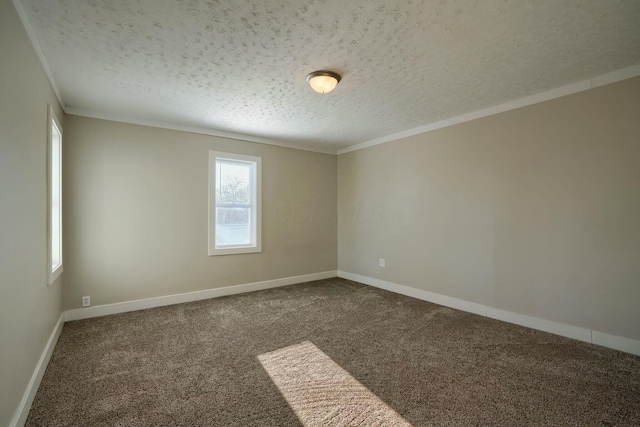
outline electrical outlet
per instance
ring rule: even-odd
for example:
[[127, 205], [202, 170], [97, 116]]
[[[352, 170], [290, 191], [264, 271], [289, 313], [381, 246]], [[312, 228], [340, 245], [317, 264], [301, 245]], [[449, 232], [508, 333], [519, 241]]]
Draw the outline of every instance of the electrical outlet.
[[380, 258], [379, 261], [379, 265], [380, 267], [384, 267], [386, 266], [386, 262], [384, 258]]
[[82, 307], [89, 307], [90, 305], [90, 296], [83, 296], [82, 299]]

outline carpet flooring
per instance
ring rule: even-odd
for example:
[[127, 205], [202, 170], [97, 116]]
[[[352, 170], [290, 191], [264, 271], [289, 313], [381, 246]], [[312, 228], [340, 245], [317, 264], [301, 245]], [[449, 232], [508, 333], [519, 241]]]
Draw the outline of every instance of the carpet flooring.
[[[482, 317], [336, 278], [274, 289], [66, 323], [31, 408], [26, 426], [313, 426], [296, 407], [296, 401], [305, 401], [305, 413], [313, 412], [313, 401], [326, 408], [324, 394], [334, 392], [321, 381], [323, 374], [345, 384], [343, 397], [352, 395], [359, 384], [398, 416], [398, 425], [427, 426], [640, 426], [640, 357]], [[366, 416], [351, 418], [337, 417], [325, 425], [367, 425]], [[317, 373], [293, 376], [296, 357], [300, 357], [300, 366], [309, 366]], [[295, 393], [317, 393], [302, 398]], [[298, 356], [290, 351], [301, 345]]]
[[312, 343], [304, 342], [258, 356], [258, 359], [297, 416], [305, 426], [321, 427], [329, 425], [336, 426], [407, 427], [412, 426], [392, 409], [338, 365]]

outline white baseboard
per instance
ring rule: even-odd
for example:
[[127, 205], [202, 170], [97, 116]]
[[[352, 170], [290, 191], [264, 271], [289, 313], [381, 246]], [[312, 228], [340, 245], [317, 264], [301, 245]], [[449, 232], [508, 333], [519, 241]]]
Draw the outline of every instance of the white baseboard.
[[397, 284], [383, 280], [346, 272], [338, 271], [338, 277], [343, 278], [386, 290], [444, 306], [458, 309], [463, 311], [485, 316], [486, 314], [486, 307], [480, 304], [466, 301], [402, 285]]
[[59, 318], [50, 336], [38, 362], [15, 414], [8, 427], [23, 427], [26, 421], [32, 404], [50, 359], [63, 327], [64, 323], [64, 313], [62, 313]]
[[485, 316], [491, 318], [522, 326], [562, 336], [589, 343], [592, 343], [592, 331], [588, 329], [553, 321], [502, 310], [486, 306]]
[[640, 356], [640, 341], [633, 340], [583, 328], [502, 310], [480, 304], [422, 290], [370, 277], [342, 271], [338, 271], [338, 277], [343, 278], [404, 295], [463, 311], [468, 312], [554, 334], [606, 347]]
[[633, 354], [640, 355], [640, 341], [638, 341], [626, 338], [594, 331], [592, 333], [592, 343], [602, 346]]
[[255, 291], [313, 281], [331, 278], [337, 276], [337, 270], [323, 272], [245, 284], [185, 293], [150, 298], [96, 306], [78, 309], [67, 310], [65, 313], [65, 321], [72, 321], [151, 308], [219, 297]]

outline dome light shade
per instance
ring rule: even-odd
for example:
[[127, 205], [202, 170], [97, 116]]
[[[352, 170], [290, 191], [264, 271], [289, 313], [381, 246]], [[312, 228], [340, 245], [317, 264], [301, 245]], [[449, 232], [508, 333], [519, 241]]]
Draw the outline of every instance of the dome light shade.
[[323, 70], [319, 70], [321, 71], [316, 71], [309, 74], [306, 79], [309, 83], [313, 90], [319, 93], [328, 93], [332, 91], [337, 85], [341, 78], [339, 74], [329, 71]]

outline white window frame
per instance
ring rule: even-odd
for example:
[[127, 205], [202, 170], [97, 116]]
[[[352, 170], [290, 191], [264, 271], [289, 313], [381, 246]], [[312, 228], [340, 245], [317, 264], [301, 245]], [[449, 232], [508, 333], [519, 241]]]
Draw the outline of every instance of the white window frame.
[[[262, 252], [261, 229], [261, 191], [261, 158], [259, 157], [216, 151], [209, 151], [209, 210], [208, 255], [211, 256], [236, 254], [257, 253]], [[252, 208], [252, 225], [255, 230], [255, 237], [250, 245], [229, 246], [231, 245], [219, 246], [216, 245], [216, 167], [218, 159], [234, 161], [254, 164], [251, 175], [252, 189], [250, 197]]]
[[[47, 245], [47, 259], [48, 285], [51, 285], [59, 278], [63, 271], [63, 244], [62, 221], [62, 140], [63, 131], [62, 127], [51, 105], [48, 105], [47, 136]], [[59, 263], [53, 267], [53, 245], [57, 243], [59, 256]], [[57, 209], [57, 223], [55, 227], [53, 223], [54, 217], [54, 209]], [[54, 136], [58, 136], [59, 147], [54, 147]], [[58, 203], [53, 205], [56, 198]], [[52, 175], [57, 171], [57, 176]]]

